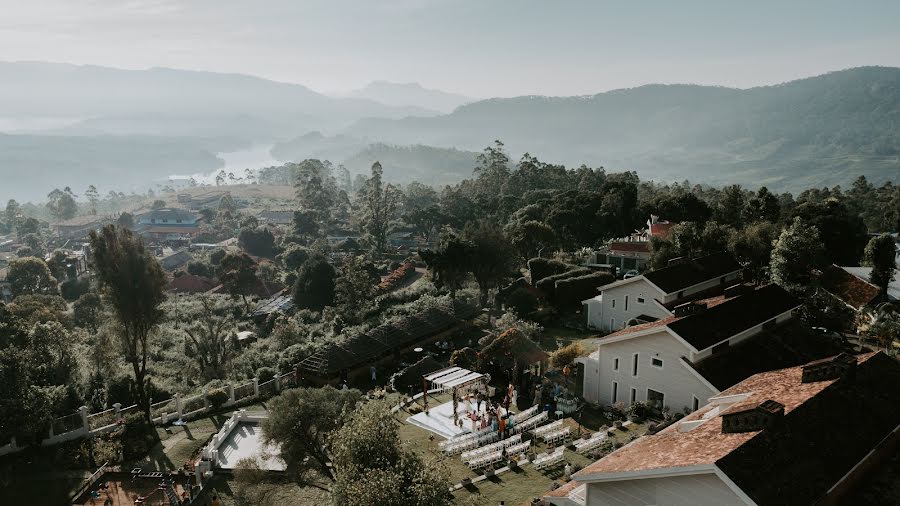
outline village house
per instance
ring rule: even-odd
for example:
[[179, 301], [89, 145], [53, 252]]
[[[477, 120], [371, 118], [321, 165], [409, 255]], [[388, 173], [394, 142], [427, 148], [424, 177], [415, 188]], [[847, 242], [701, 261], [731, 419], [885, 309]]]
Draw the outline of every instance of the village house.
[[696, 295], [710, 290], [721, 289], [739, 278], [742, 268], [729, 254], [718, 253], [695, 259], [673, 259], [667, 267], [600, 287], [601, 294], [582, 302], [586, 323], [589, 328], [610, 332], [625, 328], [632, 320], [649, 321], [673, 315], [671, 304], [681, 300], [688, 300]]
[[582, 379], [582, 397], [589, 402], [605, 404], [644, 402], [658, 408], [667, 406], [674, 410], [695, 410], [711, 397], [718, 395], [722, 384], [702, 375], [704, 360], [723, 354], [731, 347], [791, 319], [792, 313], [801, 303], [777, 285], [769, 285], [756, 289], [742, 285], [727, 288], [723, 294], [687, 302], [674, 306], [658, 305], [670, 314], [654, 321], [626, 328], [599, 339], [598, 350], [578, 360], [578, 377]]
[[627, 505], [727, 505], [843, 504], [856, 483], [894, 453], [900, 438], [900, 390], [894, 387], [900, 382], [900, 363], [882, 353], [870, 353], [858, 356], [844, 354], [796, 367], [759, 373], [709, 399], [709, 404], [656, 434], [645, 436], [619, 449], [574, 474], [572, 480], [544, 497], [554, 506]]
[[62, 239], [84, 239], [93, 231], [100, 230], [104, 225], [115, 222], [115, 217], [106, 216], [86, 215], [72, 218], [68, 220], [54, 224], [53, 227], [58, 237]]
[[671, 229], [675, 223], [659, 219], [657, 215], [651, 215], [647, 222], [646, 228], [634, 231], [631, 235], [611, 241], [606, 247], [597, 251], [589, 263], [612, 266], [620, 273], [632, 270], [643, 271], [647, 266], [652, 255], [650, 239], [654, 237], [661, 239], [668, 239]]
[[[854, 311], [860, 311], [882, 301], [881, 289], [870, 282], [867, 277], [858, 276], [846, 268], [835, 265], [830, 265], [823, 270], [819, 277], [819, 285], [826, 291]], [[871, 273], [871, 268], [861, 268], [866, 269]]]
[[260, 222], [264, 224], [277, 225], [292, 225], [294, 213], [292, 210], [267, 210], [259, 213], [258, 217]]
[[199, 227], [201, 218], [186, 209], [176, 208], [162, 208], [143, 213], [137, 217], [135, 231], [145, 237], [161, 241], [187, 241], [201, 233]]

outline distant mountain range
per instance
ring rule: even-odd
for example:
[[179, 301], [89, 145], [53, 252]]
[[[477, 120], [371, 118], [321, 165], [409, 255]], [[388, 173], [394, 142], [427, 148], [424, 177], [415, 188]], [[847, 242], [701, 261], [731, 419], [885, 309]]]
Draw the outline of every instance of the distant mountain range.
[[359, 98], [369, 99], [386, 105], [398, 107], [415, 107], [447, 113], [451, 112], [459, 106], [476, 101], [476, 99], [458, 94], [450, 93], [439, 90], [423, 88], [419, 83], [396, 83], [384, 81], [373, 81], [363, 88], [350, 92], [349, 96]]
[[129, 70], [64, 64], [19, 62], [0, 64], [0, 130], [17, 134], [0, 136], [0, 198], [39, 199], [55, 186], [94, 184], [107, 189], [121, 185], [136, 186], [169, 174], [207, 172], [225, 165], [218, 153], [273, 144], [272, 155], [282, 161], [298, 161], [308, 157], [325, 158], [363, 172], [378, 158], [392, 180], [448, 183], [470, 175], [473, 155], [497, 139], [503, 140], [514, 160], [526, 151], [548, 162], [606, 167], [609, 171], [636, 170], [641, 177], [668, 181], [683, 180], [720, 185], [738, 182], [752, 188], [763, 184], [780, 191], [849, 183], [862, 173], [875, 182], [900, 180], [900, 68], [861, 67], [776, 85], [745, 89], [690, 85], [651, 85], [579, 97], [532, 96], [479, 100], [409, 84], [375, 82], [344, 97], [329, 97], [303, 86], [243, 75], [166, 69]]
[[495, 139], [502, 139], [515, 157], [526, 151], [546, 160], [574, 165], [582, 163], [617, 170], [637, 170], [642, 177], [702, 182], [714, 184], [741, 183], [753, 187], [764, 184], [780, 190], [799, 190], [813, 186], [847, 184], [862, 173], [874, 181], [900, 180], [900, 68], [862, 67], [776, 85], [743, 90], [719, 87], [686, 85], [650, 85], [589, 96], [569, 97], [533, 96], [484, 100], [460, 107], [451, 114], [427, 118], [365, 119], [345, 130], [345, 134], [398, 145], [415, 144], [478, 150]]

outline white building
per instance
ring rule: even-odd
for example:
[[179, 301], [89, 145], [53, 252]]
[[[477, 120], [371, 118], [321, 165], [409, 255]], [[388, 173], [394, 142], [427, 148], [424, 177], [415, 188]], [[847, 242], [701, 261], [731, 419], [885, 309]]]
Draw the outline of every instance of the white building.
[[648, 321], [673, 315], [672, 304], [711, 289], [720, 289], [740, 278], [741, 266], [729, 255], [721, 253], [695, 259], [674, 259], [669, 266], [628, 279], [617, 281], [599, 288], [602, 294], [582, 302], [587, 325], [590, 328], [608, 332], [612, 332], [626, 327], [632, 320]]
[[578, 360], [583, 380], [582, 396], [586, 401], [603, 404], [643, 402], [661, 407], [667, 406], [676, 411], [685, 408], [695, 410], [720, 393], [718, 388], [698, 370], [703, 360], [727, 350], [732, 346], [791, 318], [792, 312], [800, 303], [777, 285], [769, 285], [756, 290], [738, 285], [727, 289], [723, 295], [693, 301], [675, 307], [672, 314], [651, 322], [626, 328], [600, 339], [597, 351]]
[[631, 505], [688, 506], [853, 504], [853, 487], [894, 452], [900, 429], [900, 391], [894, 387], [900, 379], [900, 364], [880, 352], [858, 356], [841, 355], [802, 366], [756, 374], [709, 400], [709, 404], [656, 434], [644, 436], [575, 473], [570, 482], [544, 496], [554, 506], [627, 506]]

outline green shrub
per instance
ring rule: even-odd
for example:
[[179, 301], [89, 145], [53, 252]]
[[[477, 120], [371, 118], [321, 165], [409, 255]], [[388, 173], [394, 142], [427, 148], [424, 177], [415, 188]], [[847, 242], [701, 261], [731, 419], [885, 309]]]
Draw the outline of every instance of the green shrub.
[[558, 368], [562, 368], [573, 363], [576, 358], [584, 354], [584, 348], [578, 343], [572, 343], [558, 350], [551, 355], [550, 361], [552, 366]]
[[536, 286], [539, 281], [549, 276], [563, 273], [576, 267], [577, 266], [556, 260], [538, 257], [528, 260], [527, 265], [531, 275], [531, 283]]
[[535, 286], [543, 292], [551, 301], [555, 301], [557, 295], [556, 288], [556, 282], [564, 279], [588, 275], [592, 273], [590, 269], [582, 267], [580, 267], [561, 273], [548, 276], [542, 279]]
[[154, 446], [159, 443], [159, 438], [155, 428], [146, 421], [142, 413], [128, 413], [125, 417], [125, 429], [120, 443], [123, 450], [123, 458], [127, 461], [131, 461], [140, 459], [147, 455]]
[[228, 392], [223, 388], [216, 388], [209, 391], [207, 398], [214, 409], [218, 409], [222, 407], [230, 398]]
[[555, 293], [554, 303], [558, 308], [562, 308], [579, 306], [582, 301], [594, 297], [599, 293], [597, 289], [602, 286], [614, 282], [615, 278], [607, 272], [594, 272], [584, 275], [559, 279], [555, 282], [554, 295]]

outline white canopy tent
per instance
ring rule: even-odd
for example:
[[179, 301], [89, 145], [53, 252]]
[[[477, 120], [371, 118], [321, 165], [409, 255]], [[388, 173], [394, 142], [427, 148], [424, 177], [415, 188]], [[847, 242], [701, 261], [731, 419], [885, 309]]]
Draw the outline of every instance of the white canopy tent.
[[451, 367], [426, 375], [424, 379], [431, 385], [431, 390], [439, 389], [445, 391], [456, 389], [463, 389], [471, 386], [476, 383], [484, 382], [486, 378], [483, 374], [457, 367]]

